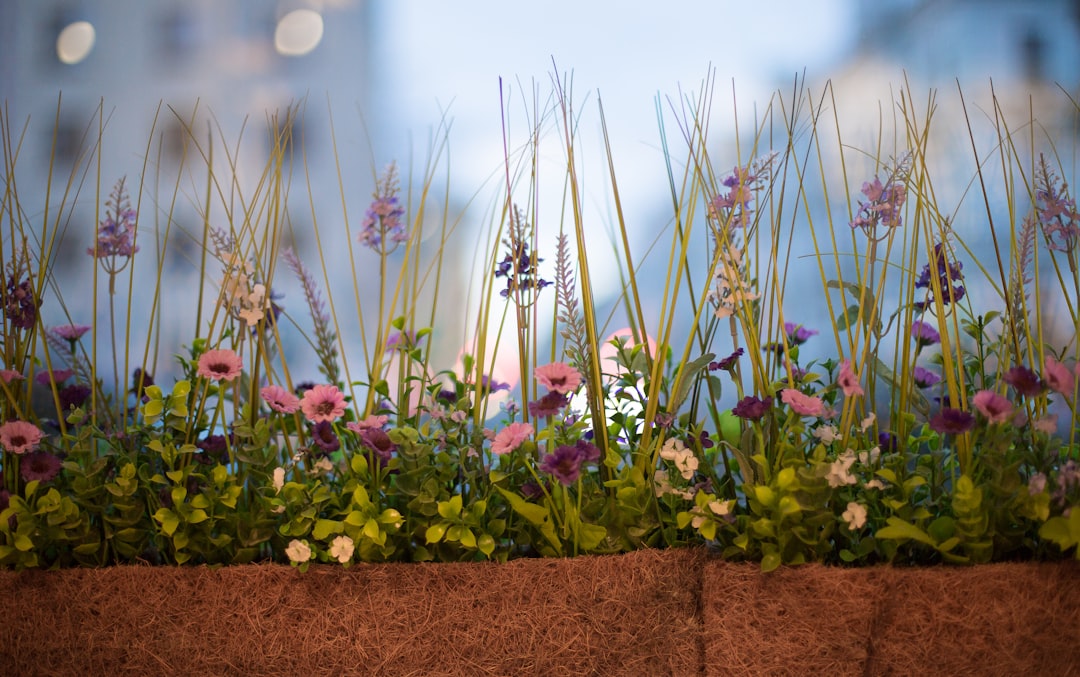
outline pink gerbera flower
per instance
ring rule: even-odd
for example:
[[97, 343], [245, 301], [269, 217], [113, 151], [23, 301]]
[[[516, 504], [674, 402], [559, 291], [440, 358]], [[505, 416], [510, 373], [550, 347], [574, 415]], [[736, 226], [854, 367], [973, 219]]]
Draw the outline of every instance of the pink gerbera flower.
[[279, 385], [269, 385], [264, 387], [260, 390], [260, 394], [263, 399], [274, 412], [290, 414], [295, 412], [299, 409], [300, 403], [300, 399], [294, 394]]
[[316, 385], [304, 393], [300, 403], [301, 409], [308, 420], [316, 423], [325, 421], [331, 422], [342, 416], [345, 411], [345, 401], [344, 396], [335, 385]]
[[230, 349], [213, 349], [205, 352], [199, 357], [197, 375], [216, 381], [231, 381], [240, 375], [243, 367], [242, 358]]
[[979, 412], [991, 423], [999, 423], [1008, 421], [1013, 411], [1013, 407], [1010, 401], [1006, 397], [989, 390], [981, 390], [974, 395], [972, 399], [972, 403]]
[[91, 329], [91, 325], [81, 325], [69, 324], [54, 327], [50, 329], [51, 333], [60, 338], [70, 342], [74, 342], [80, 339], [85, 333]]
[[513, 422], [504, 428], [496, 434], [491, 446], [492, 453], [499, 455], [511, 452], [518, 448], [529, 436], [533, 434], [534, 430], [531, 424], [520, 422]]
[[557, 362], [535, 368], [534, 374], [539, 382], [550, 391], [566, 394], [574, 392], [580, 386], [582, 379], [579, 372], [567, 364], [561, 362]]
[[361, 435], [364, 431], [375, 429], [382, 429], [389, 419], [387, 415], [376, 415], [372, 414], [362, 420], [347, 423], [345, 427], [349, 430]]
[[1043, 377], [1046, 384], [1050, 389], [1063, 395], [1071, 396], [1073, 392], [1075, 381], [1074, 373], [1066, 366], [1058, 362], [1052, 357], [1048, 355], [1045, 359]]
[[790, 406], [793, 411], [802, 416], [821, 416], [824, 411], [824, 405], [821, 399], [817, 397], [807, 395], [793, 388], [786, 388], [781, 391], [781, 401]]
[[842, 389], [845, 396], [849, 397], [857, 395], [860, 396], [864, 395], [864, 391], [857, 376], [854, 372], [848, 359], [841, 362], [837, 383]]
[[7, 369], [2, 369], [0, 372], [0, 378], [6, 383], [10, 383], [15, 380], [20, 380], [24, 378], [24, 375], [19, 371]]
[[0, 445], [10, 453], [23, 454], [32, 451], [42, 439], [42, 431], [31, 423], [19, 420], [5, 422], [0, 428]]

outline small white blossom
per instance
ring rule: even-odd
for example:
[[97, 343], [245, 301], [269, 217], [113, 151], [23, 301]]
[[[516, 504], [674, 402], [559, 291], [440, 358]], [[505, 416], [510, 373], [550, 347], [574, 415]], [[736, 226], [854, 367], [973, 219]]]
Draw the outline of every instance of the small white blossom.
[[327, 457], [321, 457], [314, 465], [312, 469], [312, 473], [318, 473], [325, 474], [331, 472], [334, 468], [333, 464]]
[[867, 510], [865, 506], [855, 502], [848, 502], [847, 509], [841, 516], [845, 521], [850, 529], [854, 530], [862, 528], [865, 524], [867, 519]]
[[875, 478], [865, 483], [865, 488], [870, 489], [876, 489], [883, 490], [886, 488], [879, 478]]
[[661, 458], [674, 462], [676, 467], [684, 479], [691, 479], [699, 464], [698, 460], [691, 450], [686, 448], [682, 441], [674, 438], [669, 438], [665, 443], [660, 453]]
[[286, 554], [292, 562], [303, 563], [311, 559], [312, 553], [310, 546], [304, 541], [293, 539], [290, 542], [285, 551]]
[[830, 444], [838, 438], [838, 431], [836, 427], [831, 425], [822, 425], [813, 430], [812, 434], [824, 444]]
[[854, 485], [857, 481], [856, 477], [850, 473], [850, 468], [854, 464], [855, 458], [854, 454], [850, 449], [830, 465], [830, 469], [827, 478], [830, 487], [835, 488], [846, 485]]
[[872, 412], [866, 417], [862, 420], [861, 424], [861, 428], [864, 433], [866, 431], [873, 426], [876, 420], [876, 414]]
[[336, 537], [331, 544], [329, 551], [330, 556], [338, 560], [338, 562], [343, 564], [349, 562], [353, 555], [355, 549], [355, 545], [352, 539], [347, 536], [342, 535]]
[[274, 487], [277, 493], [283, 488], [285, 479], [285, 469], [281, 467], [277, 467], [273, 472], [273, 476], [272, 479]]
[[857, 457], [859, 462], [864, 465], [871, 465], [876, 463], [880, 456], [880, 447], [875, 447], [867, 452], [860, 452]]

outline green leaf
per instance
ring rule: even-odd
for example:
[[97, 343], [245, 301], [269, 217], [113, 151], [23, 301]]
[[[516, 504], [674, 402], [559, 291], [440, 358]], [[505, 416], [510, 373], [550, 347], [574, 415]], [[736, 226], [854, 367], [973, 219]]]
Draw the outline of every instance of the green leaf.
[[605, 528], [598, 525], [586, 523], [581, 523], [578, 536], [578, 543], [581, 548], [585, 550], [591, 550], [596, 548], [607, 537], [607, 532]]
[[477, 539], [477, 547], [485, 556], [490, 558], [495, 549], [495, 540], [490, 534], [482, 533]]
[[160, 508], [154, 515], [154, 519], [162, 525], [162, 530], [166, 535], [171, 537], [175, 532], [179, 525], [179, 519], [176, 514], [166, 508]]
[[429, 527], [425, 532], [425, 537], [426, 543], [431, 544], [437, 543], [442, 540], [446, 533], [448, 525], [445, 523], [438, 523]]
[[331, 534], [339, 534], [343, 532], [344, 526], [342, 522], [334, 520], [318, 519], [313, 527], [312, 536], [317, 540], [326, 540]]
[[763, 556], [761, 562], [761, 571], [767, 573], [775, 570], [781, 565], [782, 561], [780, 555], [774, 551]]
[[469, 528], [462, 527], [458, 539], [465, 548], [476, 548], [477, 542], [475, 534]]
[[887, 522], [888, 526], [882, 527], [875, 533], [875, 537], [879, 539], [910, 540], [914, 540], [928, 545], [932, 547], [936, 547], [937, 543], [933, 538], [920, 528], [897, 517], [888, 517]]
[[438, 514], [445, 519], [451, 519], [459, 516], [462, 508], [462, 496], [456, 495], [447, 501], [438, 502]]
[[[696, 374], [708, 366], [715, 356], [713, 353], [707, 353], [686, 364], [681, 371], [681, 379], [679, 382], [679, 388], [673, 396], [667, 407], [669, 411], [678, 411], [688, 395], [694, 383]], [[676, 379], [680, 378], [677, 374]]]
[[835, 319], [835, 326], [837, 330], [842, 331], [846, 330], [858, 320], [860, 313], [860, 309], [858, 305], [850, 305], [845, 311]]

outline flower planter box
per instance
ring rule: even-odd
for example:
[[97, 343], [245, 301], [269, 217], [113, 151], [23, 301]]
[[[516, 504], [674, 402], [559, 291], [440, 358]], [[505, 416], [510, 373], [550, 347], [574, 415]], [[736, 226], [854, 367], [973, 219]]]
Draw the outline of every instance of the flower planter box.
[[971, 567], [841, 569], [810, 565], [761, 574], [755, 564], [727, 564], [700, 550], [639, 551], [621, 556], [517, 560], [507, 564], [357, 565], [349, 569], [318, 565], [303, 573], [280, 564], [223, 567], [124, 567], [0, 573], [6, 620], [0, 627], [0, 674], [363, 674], [367, 675], [512, 674], [698, 675], [767, 674], [1075, 674], [1080, 664], [1080, 567], [1075, 562], [999, 564]]

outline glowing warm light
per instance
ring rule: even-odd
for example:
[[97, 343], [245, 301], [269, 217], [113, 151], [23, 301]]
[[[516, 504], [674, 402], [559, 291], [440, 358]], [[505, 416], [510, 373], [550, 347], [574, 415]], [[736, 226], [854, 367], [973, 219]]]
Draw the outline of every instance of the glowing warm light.
[[58, 35], [56, 44], [57, 56], [62, 63], [69, 64], [76, 64], [85, 59], [93, 48], [95, 41], [95, 29], [91, 23], [84, 21], [78, 21], [65, 26]]
[[313, 10], [301, 9], [290, 12], [279, 20], [275, 33], [275, 48], [281, 54], [287, 56], [302, 56], [314, 50], [322, 39], [324, 26], [322, 16]]

